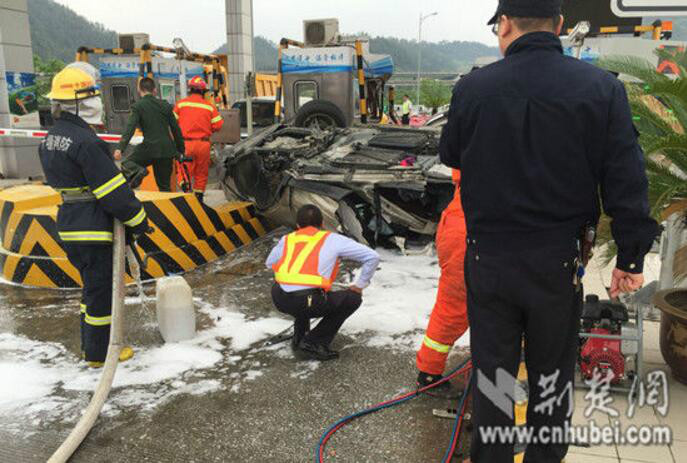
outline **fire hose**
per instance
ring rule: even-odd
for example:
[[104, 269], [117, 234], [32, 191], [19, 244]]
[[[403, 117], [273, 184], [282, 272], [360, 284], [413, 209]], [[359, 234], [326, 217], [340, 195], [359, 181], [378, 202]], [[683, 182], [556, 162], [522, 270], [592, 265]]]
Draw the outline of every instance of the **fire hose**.
[[[315, 463], [324, 463], [324, 453], [326, 445], [333, 435], [347, 424], [358, 418], [401, 404], [417, 397], [421, 394], [437, 386], [446, 382], [459, 375], [471, 372], [472, 368], [471, 359], [468, 358], [451, 372], [439, 381], [387, 401], [378, 404], [347, 416], [340, 419], [333, 424], [323, 433], [315, 450]], [[470, 374], [465, 391], [462, 395], [459, 404], [449, 445], [441, 463], [449, 463], [453, 456], [458, 442], [467, 404], [467, 399], [470, 393], [472, 384], [472, 374]]]
[[81, 418], [67, 438], [49, 459], [47, 463], [66, 463], [91, 430], [99, 415], [111, 389], [116, 369], [119, 362], [119, 356], [123, 341], [123, 314], [125, 290], [124, 276], [125, 272], [125, 247], [126, 249], [124, 226], [120, 221], [115, 220], [113, 246], [113, 290], [110, 337], [107, 354], [100, 380], [88, 406]]

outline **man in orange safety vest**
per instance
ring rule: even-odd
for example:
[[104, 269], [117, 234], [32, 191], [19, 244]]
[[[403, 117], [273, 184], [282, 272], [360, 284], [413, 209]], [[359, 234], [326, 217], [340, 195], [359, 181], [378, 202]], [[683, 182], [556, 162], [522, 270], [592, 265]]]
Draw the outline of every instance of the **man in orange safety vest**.
[[[445, 368], [448, 355], [452, 346], [468, 329], [467, 304], [467, 297], [464, 273], [464, 261], [466, 249], [466, 225], [460, 197], [460, 170], [453, 169], [453, 181], [456, 186], [454, 198], [442, 214], [435, 241], [441, 272], [438, 292], [425, 337], [416, 358], [419, 372], [417, 383], [420, 388], [441, 380]], [[432, 394], [448, 398], [454, 398], [459, 394], [447, 381], [430, 390]]]
[[[275, 283], [272, 289], [273, 302], [279, 311], [293, 316], [295, 320], [292, 347], [299, 356], [322, 361], [337, 358], [339, 354], [328, 347], [342, 325], [361, 305], [363, 289], [369, 285], [379, 262], [379, 256], [375, 251], [344, 236], [323, 230], [323, 214], [315, 205], [304, 205], [297, 213], [297, 230], [283, 237], [267, 258], [266, 265], [275, 272]], [[331, 291], [332, 285], [337, 275], [341, 258], [355, 260], [363, 265], [355, 283], [345, 290]], [[310, 318], [323, 318], [314, 329], [310, 330]]]
[[[214, 104], [203, 97], [207, 89], [207, 85], [201, 76], [195, 76], [188, 82], [189, 96], [179, 101], [174, 107], [173, 114], [177, 118], [184, 138], [186, 150], [186, 156], [192, 158], [189, 168], [190, 181], [192, 182], [193, 190], [202, 202], [207, 183], [210, 163], [210, 153], [211, 149], [210, 136], [215, 132], [220, 130], [223, 125], [223, 119]], [[179, 182], [183, 183], [183, 171], [179, 168]]]

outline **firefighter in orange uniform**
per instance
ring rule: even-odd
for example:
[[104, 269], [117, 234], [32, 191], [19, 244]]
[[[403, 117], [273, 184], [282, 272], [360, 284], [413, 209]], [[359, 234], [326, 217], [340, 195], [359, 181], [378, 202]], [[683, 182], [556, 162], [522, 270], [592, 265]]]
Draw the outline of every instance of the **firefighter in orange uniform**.
[[[207, 183], [210, 163], [210, 153], [211, 149], [210, 136], [215, 132], [220, 130], [224, 122], [222, 117], [213, 103], [205, 99], [204, 95], [207, 90], [207, 84], [200, 75], [191, 79], [188, 84], [190, 96], [177, 102], [173, 111], [174, 115], [178, 120], [185, 142], [186, 150], [186, 156], [192, 158], [189, 168], [190, 179], [192, 183], [194, 192], [202, 202]], [[179, 182], [183, 183], [183, 171], [179, 168]]]
[[[417, 365], [419, 372], [417, 383], [420, 388], [438, 381], [442, 378], [449, 352], [455, 341], [468, 330], [467, 303], [467, 296], [464, 275], [464, 260], [466, 249], [466, 225], [460, 197], [460, 171], [453, 169], [453, 181], [456, 186], [454, 198], [442, 214], [436, 237], [436, 246], [441, 272], [438, 292], [427, 330], [421, 347], [417, 354]], [[434, 394], [453, 399], [457, 394], [448, 381], [430, 390]]]

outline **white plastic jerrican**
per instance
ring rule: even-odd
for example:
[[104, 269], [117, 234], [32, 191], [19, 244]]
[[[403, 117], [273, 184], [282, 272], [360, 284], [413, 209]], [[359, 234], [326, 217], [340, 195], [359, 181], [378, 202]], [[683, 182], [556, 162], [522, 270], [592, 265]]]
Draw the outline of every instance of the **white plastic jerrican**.
[[169, 343], [191, 339], [195, 336], [196, 328], [195, 311], [193, 305], [192, 292], [190, 287], [183, 277], [178, 276], [158, 278], [156, 286], [156, 309], [159, 329], [165, 342]]

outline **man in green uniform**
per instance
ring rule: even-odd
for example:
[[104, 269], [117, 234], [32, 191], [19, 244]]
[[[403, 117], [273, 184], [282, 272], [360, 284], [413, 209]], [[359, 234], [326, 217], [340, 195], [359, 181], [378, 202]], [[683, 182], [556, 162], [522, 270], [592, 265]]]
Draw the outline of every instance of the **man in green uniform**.
[[179, 126], [172, 112], [173, 108], [167, 102], [156, 97], [156, 88], [154, 80], [150, 78], [142, 78], [139, 83], [139, 92], [141, 99], [132, 106], [132, 112], [125, 131], [117, 149], [114, 154], [116, 160], [121, 159], [122, 152], [126, 149], [137, 127], [143, 132], [144, 139], [142, 144], [136, 146], [132, 154], [125, 159], [122, 164], [122, 171], [133, 186], [139, 185], [146, 173], [146, 169], [149, 165], [153, 166], [155, 180], [160, 191], [171, 191], [170, 184], [173, 168], [173, 164], [179, 153], [183, 154], [185, 150], [183, 136]]

